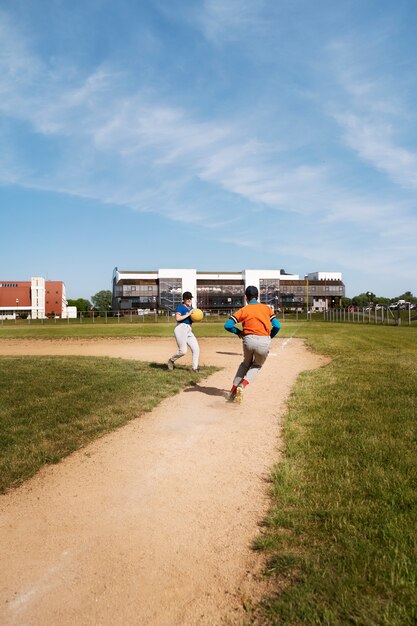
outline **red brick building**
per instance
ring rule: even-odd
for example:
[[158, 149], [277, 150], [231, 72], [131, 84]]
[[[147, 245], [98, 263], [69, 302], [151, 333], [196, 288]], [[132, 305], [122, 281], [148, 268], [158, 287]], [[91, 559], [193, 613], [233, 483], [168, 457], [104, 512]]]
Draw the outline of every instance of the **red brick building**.
[[61, 281], [50, 281], [40, 277], [32, 277], [30, 281], [0, 281], [0, 317], [4, 319], [14, 319], [20, 316], [30, 317], [32, 319], [39, 319], [56, 316], [66, 318], [67, 316], [67, 305], [65, 284]]

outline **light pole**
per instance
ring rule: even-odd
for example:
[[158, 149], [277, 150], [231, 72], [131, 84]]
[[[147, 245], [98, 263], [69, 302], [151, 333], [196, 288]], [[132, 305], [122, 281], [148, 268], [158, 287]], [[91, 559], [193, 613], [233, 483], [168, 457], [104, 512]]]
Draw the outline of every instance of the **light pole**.
[[306, 282], [306, 318], [308, 322], [309, 316], [309, 282], [308, 277], [307, 275]]
[[370, 291], [366, 292], [366, 293], [368, 300], [368, 323], [370, 323], [370, 315], [371, 311], [372, 295], [373, 295]]

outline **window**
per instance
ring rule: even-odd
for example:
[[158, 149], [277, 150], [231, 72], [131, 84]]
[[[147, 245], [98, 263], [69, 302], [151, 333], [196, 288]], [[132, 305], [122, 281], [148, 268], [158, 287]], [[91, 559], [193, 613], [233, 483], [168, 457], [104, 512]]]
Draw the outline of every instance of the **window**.
[[159, 305], [163, 308], [174, 311], [177, 307], [182, 301], [182, 279], [177, 277], [173, 278], [160, 279], [159, 284]]
[[280, 284], [279, 279], [263, 279], [261, 278], [259, 283], [260, 287], [260, 295], [259, 300], [263, 303], [277, 308], [279, 304], [279, 296]]
[[235, 279], [224, 280], [218, 279], [214, 280], [206, 279], [200, 279], [197, 284], [197, 303], [200, 308], [207, 309], [232, 309], [236, 310], [244, 305], [244, 291], [245, 287], [242, 279]]

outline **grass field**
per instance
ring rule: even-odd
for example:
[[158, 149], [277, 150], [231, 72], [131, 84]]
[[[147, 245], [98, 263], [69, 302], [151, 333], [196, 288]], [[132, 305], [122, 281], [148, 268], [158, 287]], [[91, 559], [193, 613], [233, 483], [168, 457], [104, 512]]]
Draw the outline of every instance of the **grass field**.
[[[271, 487], [271, 510], [255, 548], [264, 552], [268, 559], [267, 574], [273, 582], [275, 593], [248, 612], [248, 623], [254, 624], [400, 626], [417, 625], [417, 453], [417, 333], [415, 328], [359, 325], [285, 322], [280, 337], [305, 337], [310, 348], [333, 358], [330, 366], [302, 375], [293, 390], [284, 427], [285, 455], [273, 472]], [[66, 433], [58, 409], [64, 404], [73, 407], [74, 430], [78, 430], [77, 414], [86, 412], [88, 437], [95, 437], [114, 413], [120, 424], [142, 407], [152, 408], [150, 381], [157, 375], [162, 397], [177, 390], [165, 372], [155, 367], [120, 360], [68, 358], [65, 363], [69, 375], [56, 383], [57, 393], [44, 398], [46, 383], [55, 370], [52, 357], [13, 359], [2, 358], [2, 372], [13, 369], [14, 374], [0, 379], [2, 433], [6, 432], [6, 446], [3, 450], [2, 475], [16, 459], [23, 458], [21, 466], [8, 484], [15, 484], [34, 471], [25, 467], [25, 457], [33, 453], [39, 464], [52, 461], [82, 444], [74, 442], [74, 432]], [[13, 335], [0, 332], [0, 337], [133, 336], [142, 334], [139, 326], [96, 326], [82, 327], [83, 334], [67, 335], [41, 334], [34, 327], [16, 328]], [[196, 334], [203, 336], [222, 335], [222, 324], [206, 323], [196, 327]], [[35, 406], [47, 419], [47, 424], [26, 424]], [[172, 324], [156, 324], [148, 329], [161, 336], [172, 334]], [[139, 392], [132, 394], [132, 386], [140, 374], [143, 384]], [[118, 390], [112, 404], [102, 386]], [[192, 375], [184, 370], [184, 378], [174, 382], [187, 385]], [[93, 376], [99, 366], [102, 376]]]
[[[0, 320], [0, 338], [35, 337], [95, 337], [118, 336], [171, 336], [175, 324], [174, 317], [160, 316], [145, 316], [143, 320], [138, 316], [128, 316], [120, 318], [112, 317], [103, 317], [85, 317], [80, 319], [14, 320]], [[323, 314], [316, 313], [309, 321], [303, 314], [285, 313], [280, 319], [285, 331], [285, 327], [302, 326], [314, 326], [321, 323], [343, 325], [350, 320], [350, 324], [355, 326], [360, 325], [369, 326], [382, 325], [380, 315], [376, 319], [374, 314], [360, 313], [349, 314], [338, 311], [328, 311], [328, 321], [323, 322]], [[214, 315], [204, 319], [202, 323], [194, 326], [197, 336], [217, 336], [219, 329], [226, 320], [228, 315]], [[401, 311], [401, 326], [417, 328], [417, 314], [412, 315], [407, 311]], [[384, 325], [397, 326], [397, 313], [391, 313], [384, 318]]]
[[273, 476], [272, 509], [265, 523], [265, 532], [255, 547], [268, 555], [268, 573], [275, 581], [276, 594], [262, 603], [254, 612], [253, 622], [258, 624], [339, 625], [343, 624], [401, 626], [417, 624], [417, 449], [417, 336], [412, 330], [331, 325], [312, 326], [301, 331], [313, 349], [331, 356], [333, 361], [327, 368], [302, 375], [291, 396], [284, 428], [285, 449], [283, 462], [276, 466]]
[[0, 493], [19, 484], [36, 473], [43, 465], [57, 462], [70, 453], [102, 435], [151, 410], [163, 399], [178, 392], [185, 386], [197, 381], [217, 368], [202, 368], [199, 374], [178, 366], [173, 377], [164, 365], [117, 359], [68, 356], [70, 357], [0, 357], [1, 378], [0, 383]]

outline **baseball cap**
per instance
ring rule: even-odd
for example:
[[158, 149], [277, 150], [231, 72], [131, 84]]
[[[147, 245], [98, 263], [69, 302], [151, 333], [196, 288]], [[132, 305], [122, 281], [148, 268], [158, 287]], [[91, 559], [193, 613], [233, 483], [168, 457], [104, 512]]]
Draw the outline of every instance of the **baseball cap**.
[[183, 300], [190, 299], [194, 298], [193, 297], [191, 293], [192, 292], [186, 291], [183, 294]]
[[258, 291], [257, 287], [251, 285], [246, 288], [245, 293], [246, 297], [250, 300], [254, 298], [258, 298]]

